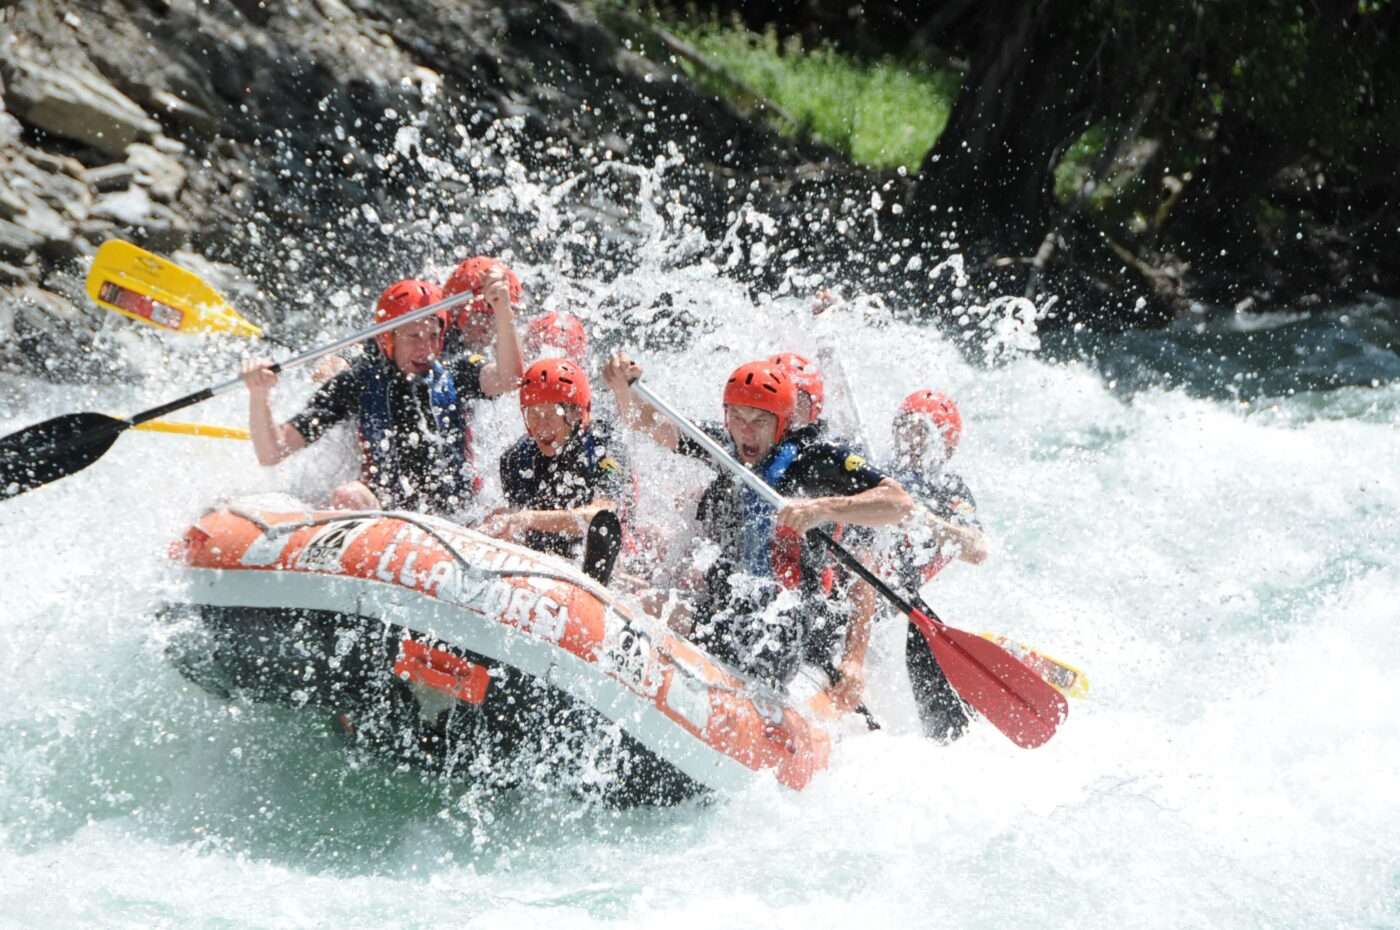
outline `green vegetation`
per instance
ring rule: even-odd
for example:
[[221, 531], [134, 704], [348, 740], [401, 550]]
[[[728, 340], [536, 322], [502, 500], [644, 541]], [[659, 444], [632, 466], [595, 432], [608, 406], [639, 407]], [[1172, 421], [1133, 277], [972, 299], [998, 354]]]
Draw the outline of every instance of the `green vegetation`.
[[[1011, 279], [1024, 268], [1032, 291], [1058, 273], [1068, 287], [1142, 295], [1161, 310], [1194, 306], [1193, 301], [1275, 300], [1367, 288], [1400, 288], [1400, 190], [1393, 164], [1400, 137], [1400, 0], [1343, 0], [1315, 5], [1283, 0], [1169, 0], [1155, 5], [1114, 0], [1011, 0], [994, 4], [913, 3], [897, 0], [584, 0], [614, 13], [645, 54], [683, 66], [698, 84], [791, 135], [815, 137], [854, 161], [882, 169], [904, 166], [915, 172], [904, 214], [935, 225], [957, 215], [960, 245]], [[1036, 255], [1035, 265], [1002, 260]]]
[[[799, 122], [795, 127], [778, 118], [774, 124], [787, 134], [799, 130], [813, 136], [854, 161], [877, 168], [905, 166], [914, 172], [945, 126], [961, 78], [956, 72], [890, 56], [865, 60], [827, 46], [804, 50], [795, 38], [780, 43], [774, 32], [756, 33], [741, 26], [712, 21], [675, 24], [672, 32], [692, 45], [723, 73], [743, 82], [787, 111]], [[721, 96], [733, 96], [734, 85], [683, 60], [682, 64], [701, 85]]]

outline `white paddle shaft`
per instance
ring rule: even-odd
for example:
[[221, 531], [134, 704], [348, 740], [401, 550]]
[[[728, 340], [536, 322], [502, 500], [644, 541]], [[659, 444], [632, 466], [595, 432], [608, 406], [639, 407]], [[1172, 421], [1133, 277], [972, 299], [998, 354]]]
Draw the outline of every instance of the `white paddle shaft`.
[[[360, 331], [323, 346], [309, 350], [290, 359], [273, 365], [273, 372], [282, 372], [319, 359], [440, 311], [451, 309], [476, 297], [473, 292], [467, 291], [452, 296], [438, 302]], [[217, 396], [242, 384], [241, 376], [211, 387], [209, 396]]]
[[702, 447], [705, 451], [774, 507], [780, 509], [788, 502], [772, 488], [761, 480], [758, 475], [742, 465], [711, 437], [659, 397], [638, 379], [631, 384], [632, 390], [670, 420], [682, 432]]

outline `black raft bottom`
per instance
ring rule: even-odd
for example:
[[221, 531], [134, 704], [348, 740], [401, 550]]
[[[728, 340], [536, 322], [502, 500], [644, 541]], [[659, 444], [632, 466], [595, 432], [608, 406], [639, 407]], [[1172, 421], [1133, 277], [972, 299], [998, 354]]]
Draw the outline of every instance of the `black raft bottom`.
[[220, 697], [313, 708], [336, 716], [355, 743], [399, 762], [408, 762], [447, 777], [459, 777], [500, 787], [557, 786], [619, 806], [676, 803], [706, 790], [591, 707], [535, 677], [497, 661], [415, 634], [417, 642], [490, 669], [490, 683], [480, 704], [454, 700], [394, 674], [408, 630], [371, 618], [308, 609], [170, 606], [162, 610], [162, 619], [177, 625], [166, 652], [183, 676]]

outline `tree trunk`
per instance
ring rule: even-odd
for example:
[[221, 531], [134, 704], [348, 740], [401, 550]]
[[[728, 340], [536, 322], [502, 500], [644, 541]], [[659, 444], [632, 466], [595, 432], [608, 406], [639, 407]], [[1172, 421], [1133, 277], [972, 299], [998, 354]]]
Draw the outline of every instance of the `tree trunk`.
[[947, 127], [925, 159], [914, 195], [915, 222], [927, 221], [927, 211], [954, 211], [963, 245], [1025, 255], [1034, 251], [1051, 219], [1055, 165], [1064, 149], [1082, 134], [1102, 106], [1116, 104], [1116, 95], [1085, 79], [1084, 71], [1103, 65], [1075, 62], [1075, 37], [1063, 35], [1055, 4], [1028, 0], [1001, 0], [984, 5], [977, 14], [979, 41], [968, 51], [972, 66], [957, 99]]
[[1210, 156], [1183, 193], [1164, 228], [1163, 235], [1177, 243], [1179, 250], [1201, 271], [1217, 268], [1239, 268], [1241, 264], [1256, 259], [1262, 246], [1255, 214], [1260, 198], [1266, 194], [1275, 175], [1301, 154], [1234, 108], [1227, 107], [1216, 128]]

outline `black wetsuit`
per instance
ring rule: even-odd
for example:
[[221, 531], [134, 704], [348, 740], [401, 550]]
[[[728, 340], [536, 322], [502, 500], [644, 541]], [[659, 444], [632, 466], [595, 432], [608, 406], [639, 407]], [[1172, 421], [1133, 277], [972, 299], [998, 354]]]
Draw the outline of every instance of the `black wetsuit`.
[[[703, 493], [698, 513], [704, 535], [719, 546], [718, 554], [706, 573], [706, 592], [697, 608], [694, 638], [718, 657], [773, 685], [784, 685], [798, 672], [809, 638], [828, 621], [819, 582], [823, 558], [819, 545], [776, 530], [776, 512], [727, 471], [716, 478]], [[820, 441], [801, 442], [785, 436], [752, 470], [786, 498], [854, 495], [877, 487], [887, 477], [846, 446]], [[733, 455], [734, 446], [726, 430], [707, 424], [706, 431]], [[698, 444], [683, 436], [677, 451], [695, 457], [707, 457]]]
[[[364, 460], [362, 478], [385, 507], [448, 514], [460, 509], [475, 492], [476, 483], [470, 455], [470, 433], [465, 403], [486, 397], [481, 387], [482, 357], [461, 358], [449, 368], [438, 367], [434, 377], [409, 377], [376, 351], [320, 386], [304, 410], [288, 422], [310, 445], [340, 422], [355, 421], [359, 432]], [[368, 423], [367, 417], [382, 422]]]
[[451, 325], [446, 332], [440, 357], [444, 364], [451, 367], [470, 362], [476, 365], [475, 359], [480, 359], [484, 365], [485, 353], [490, 348], [477, 349], [468, 344], [464, 331], [455, 325]]
[[[834, 680], [844, 647], [849, 622], [855, 608], [848, 595], [856, 578], [834, 555], [818, 552], [823, 561], [819, 574], [822, 600], [813, 604], [819, 609], [809, 630], [804, 650], [806, 662], [821, 669]], [[835, 438], [825, 419], [819, 419], [806, 426], [791, 430], [786, 438], [792, 441], [805, 443], [830, 442], [847, 448], [853, 453], [865, 456], [863, 444]], [[867, 545], [874, 540], [871, 528], [839, 524], [827, 528], [835, 540], [849, 547]]]
[[[910, 622], [906, 636], [906, 664], [917, 709], [926, 735], [939, 740], [956, 739], [967, 726], [968, 718], [966, 710], [936, 661], [922, 633]], [[913, 473], [901, 475], [900, 482], [917, 502], [929, 508], [936, 516], [962, 526], [980, 529], [973, 497], [961, 477], [945, 470], [929, 476]], [[928, 541], [906, 538], [900, 542], [895, 554], [897, 569], [901, 583], [906, 590], [915, 592], [951, 560]]]
[[[610, 499], [620, 507], [630, 494], [630, 473], [621, 443], [615, 440], [613, 431], [607, 423], [595, 422], [587, 429], [576, 429], [556, 456], [545, 456], [527, 434], [500, 457], [500, 472], [503, 490], [509, 503], [517, 509], [560, 510], [586, 506], [599, 498]], [[573, 558], [578, 555], [583, 537], [529, 530], [525, 535], [524, 544], [536, 550]]]

